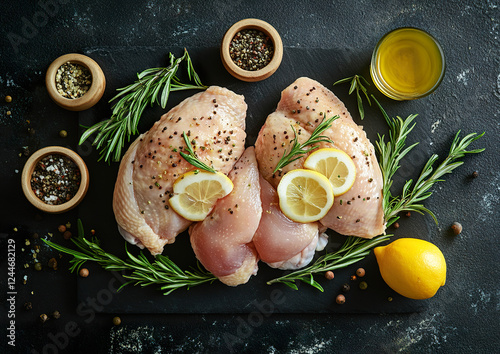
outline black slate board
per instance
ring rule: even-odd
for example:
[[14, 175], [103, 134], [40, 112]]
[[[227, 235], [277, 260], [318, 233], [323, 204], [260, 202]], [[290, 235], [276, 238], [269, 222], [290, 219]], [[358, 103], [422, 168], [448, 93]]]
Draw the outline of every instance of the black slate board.
[[[325, 289], [324, 293], [304, 284], [298, 284], [299, 292], [280, 285], [266, 285], [266, 281], [282, 275], [283, 271], [272, 269], [260, 261], [258, 274], [246, 284], [235, 288], [228, 287], [219, 282], [195, 287], [189, 290], [181, 289], [165, 297], [155, 286], [144, 288], [128, 286], [118, 293], [114, 291], [124, 280], [119, 274], [105, 271], [95, 264], [88, 264], [92, 277], [78, 280], [78, 302], [90, 304], [92, 297], [104, 306], [94, 308], [100, 313], [252, 313], [256, 311], [263, 313], [381, 313], [410, 312], [419, 311], [426, 307], [427, 301], [417, 301], [404, 298], [393, 292], [382, 280], [374, 255], [370, 254], [366, 259], [347, 268], [335, 271], [335, 280], [329, 281], [317, 275], [318, 280]], [[300, 76], [308, 76], [331, 88], [332, 82], [359, 72], [369, 78], [367, 59], [346, 47], [334, 50], [286, 48], [282, 64], [276, 73], [268, 79], [257, 83], [247, 83], [235, 79], [226, 72], [221, 63], [218, 48], [188, 48], [196, 69], [205, 84], [224, 86], [244, 96], [248, 105], [247, 120], [247, 145], [252, 145], [268, 114], [274, 111], [282, 90]], [[87, 142], [78, 148], [78, 153], [83, 156], [89, 168], [91, 181], [89, 191], [79, 208], [79, 214], [87, 231], [94, 228], [104, 250], [124, 257], [124, 241], [117, 231], [111, 206], [114, 183], [119, 163], [109, 165], [102, 161], [98, 162], [98, 153]], [[168, 65], [168, 51], [163, 48], [151, 47], [90, 48], [84, 53], [95, 59], [102, 67], [107, 79], [107, 89], [104, 97], [95, 107], [79, 114], [80, 125], [88, 126], [111, 115], [107, 102], [113, 96], [116, 88], [126, 85], [135, 79], [135, 73], [149, 67]], [[373, 144], [379, 133], [386, 133], [387, 128], [381, 114], [373, 108], [366, 107], [368, 117], [363, 123], [359, 119], [354, 98], [347, 95], [348, 86], [337, 86], [334, 91], [345, 103], [358, 124], [363, 124]], [[174, 244], [165, 247], [164, 255], [170, 256], [183, 270], [196, 265], [196, 260], [189, 243], [189, 236], [186, 232], [178, 236]], [[141, 132], [148, 130], [161, 115], [195, 91], [172, 93], [166, 110], [157, 107], [146, 109], [139, 127]], [[409, 218], [400, 230], [409, 234], [426, 236], [430, 218]], [[362, 279], [368, 283], [368, 290], [359, 290], [359, 280], [351, 282], [350, 277], [358, 267], [365, 267], [367, 275]], [[335, 298], [344, 282], [351, 284], [351, 291], [346, 294], [346, 304], [340, 306], [335, 303]], [[340, 247], [344, 237], [329, 231], [331, 237], [328, 248], [333, 249]], [[402, 171], [407, 174], [406, 178], [414, 177], [417, 172], [413, 166], [403, 166]], [[377, 95], [388, 112], [395, 103]], [[181, 55], [183, 48], [169, 48], [175, 55]], [[139, 250], [132, 246], [128, 246], [132, 253], [137, 254]]]

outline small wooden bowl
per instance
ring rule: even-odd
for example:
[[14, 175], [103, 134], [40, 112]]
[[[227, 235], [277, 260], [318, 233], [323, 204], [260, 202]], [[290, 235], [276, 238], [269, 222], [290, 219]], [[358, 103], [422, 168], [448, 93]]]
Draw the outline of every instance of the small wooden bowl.
[[[229, 30], [224, 35], [221, 46], [221, 58], [224, 66], [231, 75], [243, 81], [252, 82], [260, 81], [265, 79], [272, 75], [277, 70], [281, 63], [283, 55], [283, 45], [280, 36], [274, 27], [262, 20], [250, 18], [239, 21], [229, 28]], [[273, 43], [274, 49], [274, 53], [270, 63], [261, 69], [254, 71], [245, 70], [237, 66], [233, 61], [230, 55], [230, 44], [235, 35], [240, 31], [247, 29], [254, 29], [262, 32], [269, 36]]]
[[[106, 83], [105, 77], [103, 72], [99, 65], [94, 60], [87, 56], [75, 53], [71, 53], [61, 56], [53, 61], [49, 67], [46, 74], [46, 85], [49, 95], [55, 103], [64, 108], [73, 111], [81, 111], [89, 108], [96, 104], [102, 97], [105, 89]], [[56, 85], [56, 75], [59, 68], [66, 62], [70, 62], [84, 66], [90, 71], [92, 78], [91, 88], [81, 97], [73, 99], [62, 97], [57, 90]]]
[[[22, 172], [21, 182], [23, 191], [29, 202], [42, 211], [49, 213], [62, 213], [70, 210], [77, 206], [83, 199], [87, 192], [89, 184], [89, 173], [86, 165], [82, 158], [78, 154], [71, 150], [60, 146], [49, 146], [36, 151], [26, 162]], [[81, 177], [80, 187], [72, 199], [65, 203], [57, 205], [46, 204], [36, 196], [31, 187], [31, 178], [34, 170], [39, 161], [49, 155], [62, 155], [68, 157], [76, 164], [80, 171]]]

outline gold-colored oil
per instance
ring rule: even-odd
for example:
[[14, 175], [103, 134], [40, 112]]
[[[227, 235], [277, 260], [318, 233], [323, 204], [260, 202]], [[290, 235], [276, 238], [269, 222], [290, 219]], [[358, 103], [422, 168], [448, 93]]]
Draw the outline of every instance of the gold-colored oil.
[[442, 52], [435, 40], [425, 32], [414, 28], [402, 28], [388, 34], [381, 42], [378, 47], [376, 60], [379, 74], [384, 82], [388, 89], [398, 96], [418, 97], [427, 93], [433, 89], [438, 84], [441, 79], [443, 71], [444, 63]]

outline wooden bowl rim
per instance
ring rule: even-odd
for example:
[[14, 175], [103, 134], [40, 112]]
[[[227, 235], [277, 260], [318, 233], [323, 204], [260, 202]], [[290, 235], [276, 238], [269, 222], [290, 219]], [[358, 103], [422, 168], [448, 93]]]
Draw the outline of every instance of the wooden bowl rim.
[[[90, 108], [100, 100], [104, 92], [106, 83], [104, 73], [98, 64], [91, 57], [76, 53], [70, 53], [61, 56], [54, 60], [50, 65], [46, 73], [46, 87], [51, 98], [60, 106], [69, 110], [75, 111], [79, 111]], [[81, 97], [73, 99], [69, 99], [62, 96], [57, 91], [55, 79], [59, 67], [67, 62], [75, 63], [86, 67], [91, 72], [92, 80], [91, 88]]]
[[[222, 40], [221, 49], [221, 56], [223, 64], [230, 74], [239, 79], [244, 81], [253, 82], [264, 80], [273, 74], [277, 70], [281, 63], [283, 55], [283, 46], [281, 38], [279, 34], [275, 28], [267, 22], [253, 18], [249, 18], [240, 21], [231, 26], [225, 34]], [[242, 69], [236, 65], [230, 57], [229, 46], [236, 33], [245, 29], [255, 29], [261, 31], [270, 37], [273, 43], [274, 49], [273, 57], [269, 64], [263, 68], [255, 71], [250, 71]]]
[[[89, 174], [88, 169], [84, 161], [77, 153], [70, 149], [59, 146], [50, 146], [41, 149], [32, 154], [25, 164], [22, 173], [21, 180], [23, 192], [30, 203], [42, 211], [49, 213], [62, 213], [70, 210], [77, 206], [83, 199], [87, 192], [89, 184]], [[57, 154], [66, 156], [72, 160], [76, 164], [80, 171], [81, 179], [80, 186], [77, 192], [72, 199], [65, 203], [57, 205], [50, 205], [45, 203], [37, 197], [31, 188], [31, 177], [35, 168], [37, 163], [43, 158], [49, 155], [57, 155]]]

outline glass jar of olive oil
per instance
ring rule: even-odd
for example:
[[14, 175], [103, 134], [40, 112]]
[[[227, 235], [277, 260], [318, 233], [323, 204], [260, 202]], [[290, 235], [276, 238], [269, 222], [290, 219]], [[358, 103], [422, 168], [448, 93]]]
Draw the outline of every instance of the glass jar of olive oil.
[[423, 97], [431, 93], [438, 87], [444, 76], [445, 68], [445, 60], [443, 51], [436, 39], [426, 32], [415, 28], [407, 27], [394, 30], [386, 34], [378, 43], [373, 52], [370, 71], [373, 80], [378, 89], [387, 96], [396, 100], [409, 100]]

